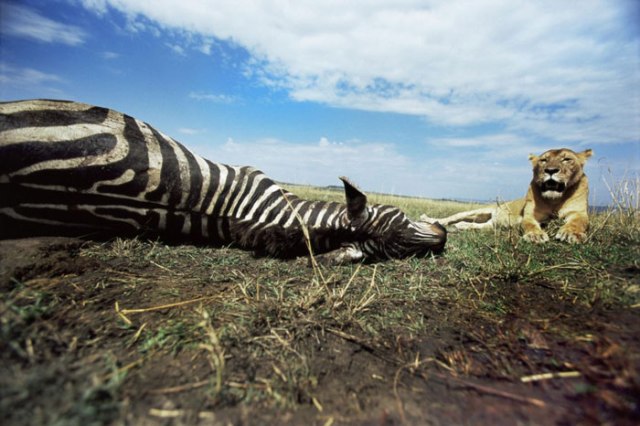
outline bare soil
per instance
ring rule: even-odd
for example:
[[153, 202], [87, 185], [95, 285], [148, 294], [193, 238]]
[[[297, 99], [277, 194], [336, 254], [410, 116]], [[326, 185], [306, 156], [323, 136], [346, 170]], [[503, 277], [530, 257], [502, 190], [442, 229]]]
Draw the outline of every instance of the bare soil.
[[[589, 308], [571, 302], [557, 287], [542, 280], [526, 284], [504, 280], [486, 296], [501, 301], [504, 311], [499, 322], [455, 298], [425, 298], [405, 309], [393, 307], [414, 322], [418, 317], [422, 327], [418, 330], [393, 325], [378, 333], [366, 333], [358, 324], [304, 315], [315, 307], [303, 306], [298, 317], [283, 318], [276, 297], [251, 307], [251, 314], [222, 309], [228, 298], [239, 291], [235, 281], [266, 275], [261, 291], [270, 292], [269, 279], [286, 281], [286, 289], [307, 287], [311, 271], [303, 260], [282, 262], [231, 249], [206, 250], [207, 263], [185, 255], [169, 268], [157, 262], [135, 260], [112, 251], [100, 257], [100, 243], [54, 237], [0, 241], [0, 414], [3, 424], [133, 424], [138, 425], [243, 424], [443, 424], [637, 424], [640, 420], [640, 316], [637, 309], [595, 303]], [[215, 343], [205, 346], [196, 304], [207, 308], [217, 329], [241, 322], [250, 335], [219, 334], [224, 356], [223, 382], [216, 382]], [[610, 271], [633, 285], [640, 285], [640, 270], [632, 266]], [[152, 307], [202, 298], [200, 302], [120, 315], [121, 309]], [[411, 274], [411, 265], [395, 263], [388, 273]], [[533, 372], [568, 374], [521, 381]], [[265, 342], [282, 341], [280, 354]], [[282, 360], [299, 360], [299, 372]], [[277, 326], [283, 322], [295, 325], [295, 331]], [[424, 262], [447, 263], [445, 257]]]

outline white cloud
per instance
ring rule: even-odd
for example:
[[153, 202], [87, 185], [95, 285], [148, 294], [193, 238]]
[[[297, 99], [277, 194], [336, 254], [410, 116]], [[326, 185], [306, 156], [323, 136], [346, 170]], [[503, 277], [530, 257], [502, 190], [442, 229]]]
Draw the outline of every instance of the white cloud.
[[198, 129], [190, 128], [182, 127], [184, 128], [179, 128], [178, 131], [179, 132], [183, 134], [191, 136], [204, 133], [207, 131], [203, 129]]
[[439, 138], [429, 139], [427, 142], [434, 152], [442, 151], [442, 153], [454, 153], [458, 159], [466, 157], [475, 161], [482, 161], [487, 164], [491, 164], [497, 161], [511, 162], [526, 159], [529, 153], [534, 153], [538, 154], [556, 146], [552, 144], [547, 146], [546, 144], [534, 143], [527, 138], [513, 133], [498, 133], [485, 135], [453, 138]]
[[198, 50], [202, 53], [206, 55], [211, 55], [213, 46], [213, 42], [210, 40], [204, 40], [199, 47]]
[[[284, 88], [294, 100], [319, 102], [342, 107], [416, 115], [440, 125], [453, 126], [500, 123], [513, 132], [527, 132], [562, 142], [583, 143], [637, 141], [640, 130], [640, 65], [637, 24], [629, 24], [629, 15], [635, 13], [636, 3], [611, 0], [588, 0], [577, 6], [574, 2], [497, 0], [422, 1], [418, 0], [348, 2], [336, 1], [300, 1], [288, 3], [254, 1], [156, 0], [83, 0], [88, 8], [104, 13], [108, 5], [125, 13], [132, 21], [147, 22], [185, 34], [185, 44], [194, 45], [193, 38], [228, 40], [247, 49], [253, 55], [248, 73], [269, 85]], [[206, 54], [211, 50], [202, 42], [198, 44]]]
[[181, 56], [186, 56], [186, 51], [184, 47], [178, 44], [168, 43], [166, 43], [166, 46], [170, 48], [173, 52]]
[[15, 97], [11, 94], [11, 90], [18, 89], [31, 93], [36, 96], [41, 96], [46, 93], [49, 96], [62, 96], [64, 92], [55, 86], [66, 82], [60, 76], [31, 68], [16, 67], [5, 63], [0, 63], [0, 94], [3, 99], [9, 99]]
[[370, 191], [399, 193], [401, 187], [404, 193], [419, 190], [420, 184], [407, 188], [403, 179], [415, 169], [411, 159], [399, 153], [393, 145], [382, 143], [365, 143], [357, 141], [331, 141], [325, 137], [316, 142], [304, 143], [296, 143], [274, 139], [265, 139], [253, 141], [236, 141], [231, 138], [219, 145], [193, 146], [194, 151], [214, 161], [235, 165], [251, 165], [260, 169], [276, 180], [294, 183], [322, 185], [332, 185], [339, 184], [338, 176], [346, 175], [365, 189]]
[[228, 95], [220, 94], [209, 93], [199, 92], [190, 92], [188, 96], [191, 99], [202, 101], [207, 101], [222, 104], [231, 104], [236, 102], [237, 98]]
[[51, 74], [30, 68], [18, 68], [4, 63], [0, 63], [0, 77], [3, 82], [24, 85], [37, 85], [50, 82], [59, 82], [63, 80], [55, 74]]
[[102, 55], [103, 59], [108, 60], [114, 60], [119, 58], [120, 56], [120, 54], [115, 52], [110, 51], [106, 51], [102, 53]]
[[74, 46], [83, 44], [87, 38], [87, 34], [79, 27], [58, 22], [44, 16], [30, 8], [22, 5], [7, 3], [0, 3], [0, 32], [4, 35], [30, 39], [50, 43], [60, 43]]
[[107, 12], [107, 0], [81, 0], [81, 2], [86, 8], [95, 12], [101, 15]]

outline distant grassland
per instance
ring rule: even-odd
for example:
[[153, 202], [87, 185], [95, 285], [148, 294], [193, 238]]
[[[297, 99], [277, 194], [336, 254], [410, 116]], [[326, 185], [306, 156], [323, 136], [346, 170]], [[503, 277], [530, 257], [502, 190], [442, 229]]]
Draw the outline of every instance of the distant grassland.
[[[461, 202], [449, 200], [439, 200], [416, 197], [386, 194], [371, 193], [367, 193], [368, 202], [371, 204], [384, 204], [397, 206], [405, 212], [411, 218], [416, 219], [424, 213], [431, 217], [444, 217], [458, 212], [482, 207], [488, 204], [468, 202]], [[345, 202], [344, 190], [339, 187], [321, 187], [283, 183], [280, 185], [303, 199], [326, 201]]]

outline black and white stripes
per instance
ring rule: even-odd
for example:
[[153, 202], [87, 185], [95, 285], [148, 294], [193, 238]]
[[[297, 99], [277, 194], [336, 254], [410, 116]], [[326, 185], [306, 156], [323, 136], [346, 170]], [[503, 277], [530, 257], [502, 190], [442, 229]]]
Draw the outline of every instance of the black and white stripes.
[[235, 167], [208, 161], [192, 153], [179, 143], [139, 120], [112, 110], [73, 102], [35, 100], [0, 103], [0, 238], [48, 234], [68, 234], [94, 237], [143, 235], [177, 241], [189, 241], [216, 245], [231, 244], [273, 256], [290, 257], [307, 253], [303, 227], [308, 229], [314, 253], [328, 253], [329, 260], [336, 262], [405, 257], [442, 249], [447, 237], [441, 226], [410, 221], [398, 208], [381, 205], [367, 206], [366, 196], [344, 177], [346, 204], [303, 200], [283, 190], [263, 173], [251, 167]]

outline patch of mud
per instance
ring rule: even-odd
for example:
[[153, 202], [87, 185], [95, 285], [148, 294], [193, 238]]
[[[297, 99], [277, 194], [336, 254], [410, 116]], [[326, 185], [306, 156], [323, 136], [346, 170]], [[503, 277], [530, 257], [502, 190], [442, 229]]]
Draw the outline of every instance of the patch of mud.
[[19, 281], [27, 281], [35, 277], [47, 278], [69, 274], [81, 273], [89, 268], [93, 262], [86, 258], [78, 258], [77, 253], [85, 242], [74, 238], [54, 237], [43, 237], [41, 238], [33, 238], [10, 240], [0, 240], [0, 291], [10, 290]]

